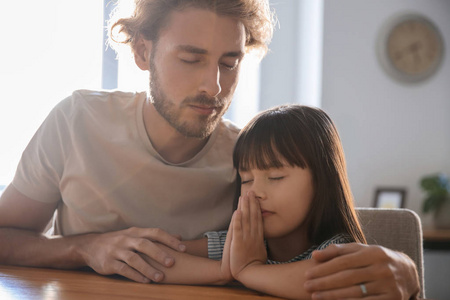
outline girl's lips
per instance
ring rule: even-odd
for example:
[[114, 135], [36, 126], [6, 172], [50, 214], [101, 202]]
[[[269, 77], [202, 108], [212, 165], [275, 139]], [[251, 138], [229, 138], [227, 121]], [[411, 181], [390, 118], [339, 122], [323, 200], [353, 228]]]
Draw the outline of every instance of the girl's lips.
[[264, 210], [261, 210], [261, 213], [262, 217], [266, 217], [274, 214], [273, 212]]

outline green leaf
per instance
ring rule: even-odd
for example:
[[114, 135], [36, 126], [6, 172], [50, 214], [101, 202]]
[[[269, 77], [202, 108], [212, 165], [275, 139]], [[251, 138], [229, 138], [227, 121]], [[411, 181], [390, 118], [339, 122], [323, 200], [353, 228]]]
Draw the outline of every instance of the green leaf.
[[438, 209], [441, 204], [445, 201], [450, 201], [450, 183], [448, 177], [442, 173], [437, 173], [439, 174], [434, 174], [423, 177], [420, 182], [421, 187], [427, 196], [424, 200], [422, 208], [423, 212], [426, 213]]
[[447, 198], [436, 195], [429, 195], [431, 196], [427, 197], [423, 203], [423, 205], [422, 209], [424, 213], [428, 213], [428, 212], [436, 210], [445, 200], [446, 202], [446, 199]]
[[437, 175], [426, 176], [428, 177], [423, 177], [421, 181], [421, 187], [426, 191], [432, 192], [439, 191], [444, 191], [448, 192], [449, 185], [449, 181], [447, 177], [445, 175], [441, 174], [435, 174]]

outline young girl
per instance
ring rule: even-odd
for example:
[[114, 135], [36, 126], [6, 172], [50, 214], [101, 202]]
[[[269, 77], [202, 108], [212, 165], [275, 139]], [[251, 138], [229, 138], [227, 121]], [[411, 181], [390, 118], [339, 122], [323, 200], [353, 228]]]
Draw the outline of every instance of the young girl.
[[[235, 279], [249, 288], [274, 295], [289, 298], [311, 298], [303, 287], [305, 271], [316, 263], [310, 259], [313, 250], [322, 249], [331, 244], [355, 242], [366, 243], [354, 209], [353, 201], [347, 177], [344, 155], [338, 133], [333, 123], [326, 113], [319, 109], [300, 105], [284, 105], [264, 111], [255, 117], [241, 132], [235, 147], [233, 159], [240, 183], [240, 195], [238, 206], [233, 215], [228, 232], [207, 232], [209, 257], [223, 260], [214, 261], [181, 253], [170, 252], [177, 256], [175, 266], [169, 269], [164, 269], [165, 277], [163, 282], [194, 284], [220, 284]], [[206, 248], [205, 240], [188, 243], [192, 253], [199, 254], [195, 249]]]

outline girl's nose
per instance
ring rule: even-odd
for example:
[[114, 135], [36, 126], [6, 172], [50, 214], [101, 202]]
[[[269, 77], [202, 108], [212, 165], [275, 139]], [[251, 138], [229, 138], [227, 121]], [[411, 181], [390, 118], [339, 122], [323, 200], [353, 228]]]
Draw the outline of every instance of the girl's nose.
[[266, 198], [266, 194], [264, 189], [264, 185], [259, 181], [256, 181], [256, 179], [253, 183], [249, 192], [253, 192], [257, 200], [263, 200]]

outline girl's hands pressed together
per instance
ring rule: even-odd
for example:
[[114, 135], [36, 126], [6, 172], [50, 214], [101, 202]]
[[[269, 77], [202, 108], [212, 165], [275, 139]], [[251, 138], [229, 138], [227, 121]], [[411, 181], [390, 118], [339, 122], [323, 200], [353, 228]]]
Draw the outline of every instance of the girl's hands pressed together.
[[223, 251], [221, 263], [220, 268], [222, 274], [225, 280], [230, 281], [234, 280], [233, 279], [233, 278], [230, 267], [230, 254], [231, 250], [232, 232], [232, 222], [230, 222], [226, 239]]
[[238, 280], [247, 269], [257, 265], [265, 265], [267, 258], [267, 252], [264, 243], [263, 224], [259, 202], [251, 191], [247, 196], [241, 196], [239, 202], [237, 210], [234, 212], [230, 227], [229, 234], [232, 233], [230, 249], [230, 267], [233, 277]]

